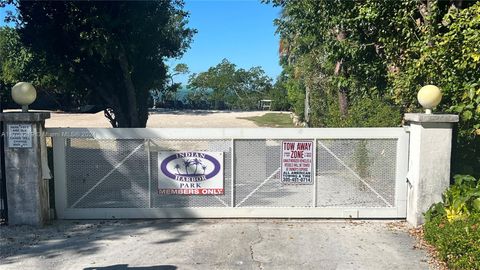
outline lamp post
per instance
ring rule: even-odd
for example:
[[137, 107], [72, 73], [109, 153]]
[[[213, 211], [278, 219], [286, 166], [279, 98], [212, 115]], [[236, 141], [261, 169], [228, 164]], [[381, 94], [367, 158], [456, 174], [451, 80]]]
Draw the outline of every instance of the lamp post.
[[436, 107], [440, 102], [442, 98], [442, 94], [440, 89], [437, 86], [433, 85], [426, 85], [420, 89], [417, 95], [417, 98], [419, 102], [425, 110], [426, 115], [427, 114], [431, 114], [432, 112], [432, 108]]
[[12, 87], [12, 99], [18, 104], [22, 106], [22, 112], [28, 112], [28, 105], [29, 105], [35, 101], [37, 95], [35, 87], [30, 83], [26, 82], [20, 82], [18, 83]]

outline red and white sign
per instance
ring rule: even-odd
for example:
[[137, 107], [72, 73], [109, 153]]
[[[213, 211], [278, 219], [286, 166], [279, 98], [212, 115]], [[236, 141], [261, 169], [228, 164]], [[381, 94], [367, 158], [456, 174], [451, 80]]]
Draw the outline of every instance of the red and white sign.
[[285, 184], [313, 184], [312, 171], [313, 147], [313, 141], [282, 141], [282, 157], [281, 178], [281, 182]]

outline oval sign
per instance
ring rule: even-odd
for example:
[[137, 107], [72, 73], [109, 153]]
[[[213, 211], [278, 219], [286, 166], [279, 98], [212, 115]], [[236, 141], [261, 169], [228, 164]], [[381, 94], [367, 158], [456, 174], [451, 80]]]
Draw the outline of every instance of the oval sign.
[[170, 155], [161, 162], [160, 168], [162, 173], [167, 177], [173, 180], [183, 182], [199, 182], [208, 180], [216, 176], [221, 171], [221, 164], [216, 158], [208, 154], [201, 152], [181, 152]]

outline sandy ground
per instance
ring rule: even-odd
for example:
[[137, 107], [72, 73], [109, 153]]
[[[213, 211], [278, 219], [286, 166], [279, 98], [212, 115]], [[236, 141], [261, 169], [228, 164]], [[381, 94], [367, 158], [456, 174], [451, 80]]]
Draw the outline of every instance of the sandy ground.
[[[269, 111], [253, 111], [243, 112], [221, 111], [184, 110], [186, 111], [159, 111], [151, 112], [147, 123], [147, 127], [165, 127], [174, 128], [178, 127], [201, 128], [235, 127], [252, 128], [259, 127], [251, 121], [239, 118], [243, 117], [262, 116]], [[51, 119], [46, 120], [46, 127], [112, 127], [104, 116], [102, 111], [96, 114], [72, 114], [52, 112]]]
[[25, 226], [0, 227], [0, 270], [15, 269], [101, 269], [116, 270], [139, 269], [269, 269], [323, 269], [429, 269], [428, 257], [425, 251], [418, 248], [417, 243], [408, 233], [404, 222], [381, 221], [275, 220], [239, 220], [233, 219], [219, 220], [198, 219], [194, 220], [164, 220], [78, 221], [57, 221], [53, 224], [43, 228], [33, 228]]

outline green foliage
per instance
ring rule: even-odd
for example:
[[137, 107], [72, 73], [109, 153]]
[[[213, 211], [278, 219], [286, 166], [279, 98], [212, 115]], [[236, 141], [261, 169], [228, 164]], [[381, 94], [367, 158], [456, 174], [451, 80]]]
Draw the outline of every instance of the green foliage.
[[29, 49], [23, 45], [17, 32], [14, 28], [4, 27], [0, 27], [0, 94], [2, 97], [4, 102], [10, 100], [10, 90], [13, 85], [20, 81], [27, 81], [33, 83], [39, 92], [47, 88], [54, 90], [58, 89], [59, 84], [55, 75], [50, 73], [44, 66], [44, 58], [40, 55], [36, 55]]
[[163, 89], [167, 83], [166, 76], [167, 69], [163, 61], [168, 58], [181, 56], [188, 46], [195, 31], [186, 27], [188, 13], [182, 10], [183, 2], [179, 0], [165, 1], [125, 2], [99, 2], [93, 1], [77, 2], [15, 1], [18, 11], [17, 23], [22, 42], [35, 53], [45, 57], [45, 65], [56, 74], [65, 87], [76, 93], [76, 97], [111, 108], [112, 113], [109, 119], [114, 127], [145, 127], [148, 116], [148, 101], [151, 89]]
[[346, 126], [371, 127], [384, 127], [399, 126], [401, 122], [402, 116], [399, 108], [381, 99], [375, 99], [365, 98], [357, 101], [353, 103], [346, 120], [347, 120]]
[[227, 59], [223, 59], [222, 62], [206, 71], [198, 74], [194, 74], [190, 77], [188, 87], [194, 94], [188, 96], [189, 103], [199, 102], [191, 99], [200, 95], [206, 97], [210, 108], [217, 109], [230, 109], [249, 110], [256, 109], [258, 105], [258, 101], [262, 99], [270, 92], [272, 87], [271, 80], [260, 67], [254, 67], [247, 70], [241, 68], [237, 68], [235, 64], [231, 63]]
[[402, 104], [408, 108], [413, 108], [417, 106], [416, 93], [421, 85], [428, 83], [433, 83], [438, 85], [442, 88], [443, 100], [437, 110], [458, 114], [460, 118], [457, 141], [453, 169], [458, 172], [480, 175], [480, 79], [479, 75], [480, 69], [480, 12], [480, 2], [476, 1], [465, 2], [464, 9], [452, 7], [441, 9], [442, 2], [438, 2], [439, 8], [431, 12], [436, 15], [431, 26], [425, 29], [430, 29], [429, 34], [423, 34], [415, 43], [404, 56], [399, 66], [399, 72], [390, 75], [394, 97], [398, 104]]
[[189, 90], [185, 98], [187, 105], [189, 108], [202, 109], [206, 110], [207, 109], [211, 109], [211, 105], [209, 101], [210, 99], [211, 101], [211, 93], [212, 92], [207, 89], [193, 89]]
[[347, 117], [343, 118], [340, 113], [337, 105], [330, 106], [330, 110], [326, 116], [325, 122], [327, 126], [336, 127], [384, 127], [399, 126], [402, 118], [400, 109], [395, 106], [387, 104], [389, 103], [380, 99], [374, 99], [366, 98], [357, 101], [352, 104]]
[[[381, 44], [377, 42], [378, 36], [378, 17], [383, 16], [374, 8], [380, 6], [374, 1], [338, 1], [324, 0], [282, 1], [271, 1], [276, 5], [282, 6], [283, 10], [282, 17], [276, 21], [277, 29], [282, 39], [281, 46], [282, 63], [285, 70], [292, 71], [288, 84], [294, 94], [289, 95], [295, 112], [300, 112], [305, 98], [308, 94], [311, 116], [309, 120], [312, 126], [329, 126], [325, 119], [335, 110], [332, 106], [337, 107], [341, 118], [345, 118], [352, 103], [365, 98], [377, 98], [385, 96], [387, 77], [387, 65], [381, 56]], [[379, 7], [387, 10], [396, 5], [394, 1], [390, 1]], [[342, 105], [334, 100], [342, 94]]]
[[305, 90], [301, 82], [292, 80], [290, 80], [286, 82], [285, 87], [287, 91], [287, 97], [290, 104], [292, 104], [293, 110], [296, 115], [301, 119], [299, 120], [304, 120], [305, 102], [304, 104], [305, 96]]
[[[415, 0], [393, 1], [367, 0], [363, 1], [313, 0], [293, 1], [273, 0], [268, 2], [282, 7], [282, 16], [275, 22], [281, 38], [280, 47], [282, 67], [291, 74], [285, 84], [293, 89], [290, 102], [298, 112], [304, 99], [308, 97], [311, 114], [309, 118], [310, 126], [368, 126], [399, 125], [398, 111], [402, 113], [416, 111], [420, 108], [416, 98], [418, 90], [425, 84], [435, 84], [442, 88], [444, 99], [436, 110], [460, 115], [460, 121], [455, 145], [453, 171], [480, 176], [480, 76], [480, 2], [476, 0], [468, 1]], [[377, 100], [385, 107], [395, 104], [392, 113], [371, 109], [368, 101], [362, 104], [365, 99]], [[364, 121], [367, 116], [373, 121]]]
[[425, 239], [436, 247], [441, 259], [447, 262], [450, 268], [455, 269], [480, 269], [480, 181], [469, 175], [456, 175], [454, 178], [455, 182], [443, 195], [443, 202], [432, 205], [425, 215], [426, 222], [424, 226], [425, 235]]
[[188, 65], [184, 63], [180, 63], [175, 66], [173, 76], [175, 75], [182, 74], [186, 74], [190, 72], [189, 69]]
[[444, 217], [449, 221], [454, 221], [454, 220], [467, 218], [470, 214], [480, 214], [480, 181], [469, 175], [455, 175], [454, 177], [455, 183], [443, 193], [443, 202], [432, 205], [425, 215], [426, 220], [429, 221], [436, 217]]
[[11, 85], [16, 83], [18, 80], [25, 72], [28, 66], [32, 59], [31, 53], [21, 44], [20, 39], [15, 29], [6, 27], [2, 27], [0, 30], [0, 71], [1, 81], [3, 85], [7, 84]]
[[424, 226], [425, 239], [430, 243], [435, 246], [438, 252], [440, 259], [446, 261], [450, 269], [460, 269], [464, 270], [471, 269], [471, 270], [480, 269], [480, 214], [471, 214], [468, 218], [462, 219], [457, 219], [451, 222], [450, 222], [443, 216], [437, 216], [426, 222]]
[[285, 86], [283, 81], [279, 80], [277, 80], [271, 90], [267, 95], [268, 98], [272, 100], [271, 109], [271, 110], [276, 111], [286, 111], [290, 110], [291, 106], [291, 105], [287, 97], [288, 97], [288, 92]]
[[178, 102], [177, 93], [181, 88], [182, 84], [174, 81], [174, 77], [178, 75], [182, 75], [190, 73], [188, 65], [183, 63], [179, 63], [172, 70], [168, 69], [167, 76], [168, 80], [165, 83], [164, 87], [161, 89], [154, 89], [150, 90], [150, 94], [153, 99], [153, 103], [155, 107], [170, 107], [177, 108]]

